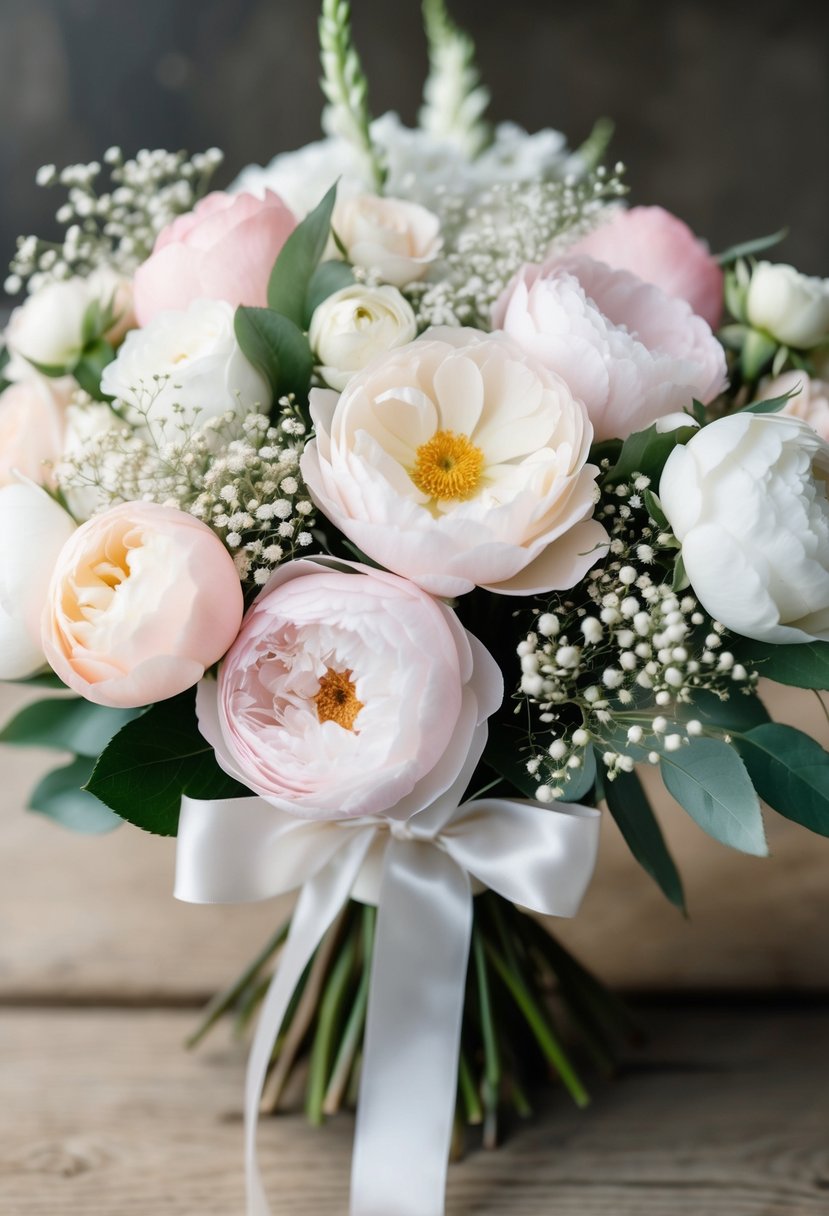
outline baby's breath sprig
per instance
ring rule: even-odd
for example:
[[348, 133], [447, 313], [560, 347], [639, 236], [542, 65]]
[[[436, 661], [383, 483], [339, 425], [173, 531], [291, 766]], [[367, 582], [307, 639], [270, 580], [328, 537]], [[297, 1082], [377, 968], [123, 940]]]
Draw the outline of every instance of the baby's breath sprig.
[[468, 325], [490, 329], [492, 306], [522, 265], [540, 261], [599, 224], [609, 205], [627, 192], [621, 179], [625, 168], [620, 162], [610, 172], [602, 166], [583, 177], [568, 176], [565, 180], [495, 184], [470, 206], [466, 197], [446, 194], [442, 205], [444, 254], [434, 265], [428, 282], [411, 284], [405, 291], [413, 304], [421, 330], [433, 325]]
[[346, 0], [323, 0], [319, 26], [320, 55], [323, 72], [321, 86], [328, 103], [323, 121], [330, 134], [338, 135], [352, 143], [365, 157], [375, 189], [381, 193], [386, 174], [380, 150], [370, 138], [371, 117], [368, 106], [368, 83], [352, 39], [350, 3]]
[[675, 538], [650, 517], [642, 497], [650, 485], [648, 477], [634, 474], [629, 484], [607, 486], [595, 513], [611, 534], [610, 549], [605, 561], [590, 573], [579, 598], [571, 593], [553, 598], [535, 617], [533, 627], [517, 648], [521, 666], [520, 697], [530, 703], [532, 726], [531, 755], [526, 764], [528, 772], [542, 781], [536, 795], [544, 802], [560, 796], [573, 768], [580, 766], [587, 746], [597, 747], [611, 781], [620, 772], [631, 772], [638, 761], [657, 762], [661, 753], [675, 751], [703, 732], [704, 726], [693, 714], [694, 696], [702, 690], [724, 701], [734, 694], [752, 695], [756, 690], [757, 672], [748, 670], [729, 652], [726, 628], [710, 618], [690, 591], [675, 591], [671, 573], [678, 548]]
[[424, 88], [424, 101], [419, 113], [420, 127], [437, 138], [456, 145], [467, 158], [473, 159], [488, 145], [492, 137], [491, 127], [483, 118], [490, 99], [489, 91], [483, 86], [475, 61], [474, 41], [454, 23], [447, 10], [444, 0], [423, 0], [423, 18], [429, 46], [429, 72]]
[[59, 170], [53, 165], [43, 166], [36, 175], [37, 184], [44, 187], [61, 186], [67, 188], [67, 199], [56, 211], [56, 220], [66, 228], [62, 242], [47, 242], [33, 235], [18, 238], [17, 249], [4, 285], [7, 294], [16, 295], [25, 285], [31, 294], [48, 283], [86, 275], [102, 265], [129, 276], [150, 253], [158, 233], [177, 216], [192, 209], [208, 188], [212, 176], [224, 157], [216, 148], [189, 157], [183, 152], [141, 150], [134, 159], [125, 159], [120, 148], [112, 147], [103, 156], [110, 180], [101, 183], [104, 170], [99, 162], [72, 165]]

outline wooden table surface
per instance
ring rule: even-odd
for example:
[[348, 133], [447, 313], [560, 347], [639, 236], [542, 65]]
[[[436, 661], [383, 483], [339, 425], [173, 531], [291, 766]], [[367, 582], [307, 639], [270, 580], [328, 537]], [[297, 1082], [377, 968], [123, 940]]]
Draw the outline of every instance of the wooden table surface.
[[[517, 1127], [499, 1153], [472, 1150], [451, 1170], [448, 1216], [804, 1216], [829, 1211], [829, 844], [778, 819], [770, 820], [774, 857], [766, 862], [737, 856], [710, 842], [664, 798], [659, 810], [684, 870], [693, 918], [683, 921], [632, 863], [607, 824], [598, 876], [577, 922], [560, 927], [565, 938], [606, 980], [641, 993], [672, 992], [670, 1000], [647, 999], [641, 1011], [652, 1035], [646, 1047], [631, 1052], [617, 1081], [595, 1085], [593, 1107], [578, 1113], [562, 1093], [553, 1093], [534, 1122]], [[181, 1047], [205, 995], [228, 980], [268, 936], [280, 912], [274, 905], [227, 909], [186, 907], [171, 900], [172, 846], [126, 828], [101, 839], [80, 839], [21, 809], [46, 756], [3, 750], [0, 829], [0, 1214], [10, 1216], [241, 1216], [243, 1205], [241, 1118], [244, 1051], [222, 1026], [197, 1054]], [[260, 1151], [276, 1216], [345, 1214], [352, 1122], [346, 1115], [315, 1131], [295, 1115], [265, 1122]], [[789, 698], [778, 705], [778, 717], [816, 727], [812, 699]], [[800, 992], [794, 1003], [734, 1001], [741, 992]], [[0, 717], [18, 694], [1, 694]]]

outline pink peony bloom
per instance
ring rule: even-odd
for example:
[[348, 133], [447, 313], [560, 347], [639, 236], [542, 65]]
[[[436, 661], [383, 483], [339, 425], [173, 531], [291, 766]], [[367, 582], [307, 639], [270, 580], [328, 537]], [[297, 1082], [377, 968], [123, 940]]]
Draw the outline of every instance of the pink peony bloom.
[[757, 396], [757, 400], [769, 400], [790, 393], [794, 394], [780, 412], [783, 415], [800, 418], [811, 426], [822, 439], [829, 442], [829, 381], [811, 378], [803, 371], [791, 370], [774, 379], [764, 382]]
[[137, 269], [134, 280], [135, 311], [140, 325], [144, 326], [158, 313], [165, 310], [184, 310], [195, 299], [223, 300], [233, 305], [266, 306], [267, 286], [276, 257], [296, 224], [295, 218], [278, 196], [267, 190], [263, 200], [249, 194], [231, 195], [220, 192], [209, 193], [191, 212], [177, 218], [158, 235], [152, 255]]
[[583, 406], [564, 383], [502, 334], [436, 328], [415, 341], [379, 357], [350, 381], [342, 395], [318, 389], [311, 394], [316, 437], [306, 448], [301, 461], [302, 474], [318, 507], [370, 558], [439, 596], [460, 596], [477, 585], [505, 594], [525, 595], [574, 586], [603, 554], [608, 535], [593, 517], [597, 468], [586, 463], [593, 432]]
[[725, 351], [705, 321], [694, 313], [686, 301], [672, 298], [627, 271], [617, 271], [588, 257], [573, 257], [524, 267], [504, 292], [493, 310], [493, 324], [562, 378], [576, 398], [585, 403], [597, 440], [625, 437], [652, 424], [663, 415], [687, 408], [695, 397], [707, 404], [726, 386]]
[[54, 482], [53, 467], [62, 454], [66, 427], [66, 410], [74, 383], [67, 378], [49, 379], [38, 375], [8, 386], [0, 395], [0, 486], [14, 483], [20, 475], [40, 484], [52, 486]]
[[287, 563], [276, 572], [245, 617], [239, 636], [220, 667], [218, 681], [206, 679], [199, 686], [197, 702], [200, 729], [214, 748], [219, 765], [275, 807], [301, 818], [327, 820], [382, 814], [405, 820], [459, 784], [462, 794], [484, 746], [487, 719], [501, 703], [503, 686], [499, 669], [483, 646], [463, 629], [453, 612], [409, 581], [354, 563], [301, 560]]
[[723, 308], [724, 274], [705, 242], [700, 240], [684, 222], [661, 207], [649, 206], [615, 211], [610, 219], [571, 247], [567, 254], [589, 256], [616, 269], [628, 270], [641, 279], [658, 287], [667, 295], [687, 301], [695, 313], [700, 316], [715, 330], [720, 324]]
[[127, 502], [91, 519], [72, 535], [59, 553], [42, 619], [42, 642], [47, 661], [66, 684], [91, 702], [112, 707], [137, 707], [172, 697], [197, 683], [207, 668], [220, 659], [236, 636], [244, 610], [241, 586], [232, 558], [213, 532], [193, 517], [177, 509], [144, 502]]

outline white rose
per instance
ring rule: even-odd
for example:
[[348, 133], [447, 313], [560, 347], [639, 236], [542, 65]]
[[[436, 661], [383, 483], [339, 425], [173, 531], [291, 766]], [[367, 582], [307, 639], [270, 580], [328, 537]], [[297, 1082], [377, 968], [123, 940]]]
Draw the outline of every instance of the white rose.
[[829, 639], [829, 502], [827, 498], [829, 448], [804, 421], [791, 417], [742, 413], [723, 418], [701, 429], [686, 445], [675, 448], [665, 464], [659, 487], [661, 505], [681, 546], [686, 571], [694, 592], [710, 615], [739, 635], [773, 643], [794, 643]]
[[747, 316], [751, 325], [767, 331], [780, 342], [799, 349], [809, 348], [816, 345], [829, 335], [829, 279], [803, 275], [790, 265], [759, 262], [753, 271], [749, 285], [746, 306]]
[[103, 309], [112, 306], [116, 320], [106, 336], [115, 344], [120, 340], [127, 328], [134, 324], [130, 283], [111, 270], [102, 267], [85, 278], [76, 277], [46, 285], [13, 311], [6, 334], [7, 345], [11, 356], [7, 374], [11, 380], [24, 380], [36, 374], [32, 363], [64, 369], [77, 361], [83, 346], [83, 321], [89, 305], [96, 301]]
[[63, 545], [75, 531], [74, 521], [45, 491], [29, 483], [20, 483], [0, 488], [0, 680], [27, 679], [46, 665], [41, 642], [41, 617], [52, 573]]
[[376, 272], [387, 283], [400, 287], [423, 277], [441, 249], [440, 220], [435, 214], [418, 204], [394, 198], [364, 194], [339, 201], [334, 210], [333, 228], [353, 264]]
[[390, 286], [370, 287], [354, 285], [333, 293], [314, 311], [309, 332], [309, 340], [321, 366], [320, 371], [326, 383], [332, 388], [341, 391], [356, 372], [362, 369], [374, 356], [415, 339], [417, 331], [415, 315], [410, 305], [396, 288]]
[[266, 380], [244, 356], [234, 334], [234, 307], [225, 301], [196, 300], [184, 311], [167, 311], [157, 314], [146, 327], [129, 332], [115, 359], [103, 370], [101, 389], [120, 403], [124, 417], [134, 426], [149, 430], [169, 443], [180, 440], [209, 420], [231, 412], [241, 419], [252, 412], [268, 412], [272, 396]]

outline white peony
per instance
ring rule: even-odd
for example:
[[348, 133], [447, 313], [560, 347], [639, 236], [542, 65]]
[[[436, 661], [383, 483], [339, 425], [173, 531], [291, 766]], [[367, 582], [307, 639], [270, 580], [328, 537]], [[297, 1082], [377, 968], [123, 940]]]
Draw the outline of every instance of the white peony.
[[272, 396], [267, 382], [245, 357], [234, 335], [234, 307], [223, 301], [197, 300], [184, 311], [159, 312], [145, 328], [129, 332], [115, 360], [104, 369], [101, 384], [104, 393], [116, 400], [126, 420], [140, 429], [147, 427], [168, 442], [178, 441], [206, 422], [231, 412], [241, 419], [253, 411], [268, 412]]
[[792, 266], [761, 261], [754, 267], [749, 284], [746, 302], [746, 315], [752, 326], [765, 330], [781, 343], [800, 349], [811, 348], [829, 337], [829, 279], [803, 275]]
[[441, 250], [440, 223], [438, 216], [421, 205], [392, 197], [363, 194], [338, 200], [333, 214], [332, 227], [352, 264], [374, 272], [386, 283], [402, 287], [423, 277]]
[[311, 408], [317, 437], [304, 449], [302, 474], [319, 509], [373, 560], [438, 596], [460, 596], [478, 585], [499, 593], [523, 595], [574, 586], [604, 553], [608, 535], [593, 517], [598, 469], [586, 463], [593, 432], [584, 408], [563, 382], [501, 334], [489, 335], [473, 329], [438, 329], [373, 361], [367, 369], [353, 378], [341, 396], [322, 390], [313, 391]]
[[318, 359], [322, 377], [330, 387], [341, 391], [356, 372], [362, 369], [374, 356], [415, 339], [417, 332], [416, 318], [410, 304], [394, 286], [372, 287], [354, 285], [335, 292], [320, 304], [314, 312], [309, 331], [310, 344]]
[[827, 496], [829, 448], [804, 421], [791, 417], [742, 413], [722, 418], [701, 429], [686, 445], [675, 448], [666, 462], [659, 488], [661, 505], [682, 547], [682, 556], [692, 588], [709, 614], [739, 635], [773, 643], [794, 643], [829, 639], [829, 503]]
[[24, 679], [32, 676], [46, 665], [41, 639], [41, 618], [52, 574], [63, 545], [75, 531], [74, 520], [43, 490], [27, 482], [0, 487], [0, 680]]

